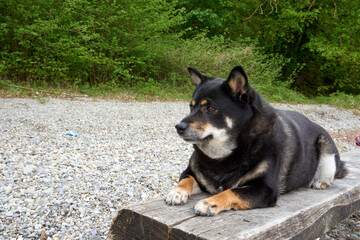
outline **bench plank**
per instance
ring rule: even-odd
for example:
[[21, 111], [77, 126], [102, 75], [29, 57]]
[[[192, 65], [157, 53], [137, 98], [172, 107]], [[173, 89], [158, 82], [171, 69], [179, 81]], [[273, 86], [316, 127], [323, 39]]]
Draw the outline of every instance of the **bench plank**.
[[125, 239], [224, 239], [315, 239], [327, 231], [338, 222], [346, 218], [354, 212], [360, 209], [360, 151], [356, 151], [341, 154], [341, 158], [345, 161], [350, 173], [343, 179], [337, 180], [325, 190], [317, 190], [305, 188], [280, 196], [275, 207], [242, 211], [232, 211], [222, 212], [212, 217], [194, 216], [192, 209], [198, 200], [208, 197], [210, 195], [204, 193], [191, 196], [188, 203], [183, 206], [167, 206], [162, 199], [127, 207], [119, 211], [110, 227], [109, 236], [112, 240]]

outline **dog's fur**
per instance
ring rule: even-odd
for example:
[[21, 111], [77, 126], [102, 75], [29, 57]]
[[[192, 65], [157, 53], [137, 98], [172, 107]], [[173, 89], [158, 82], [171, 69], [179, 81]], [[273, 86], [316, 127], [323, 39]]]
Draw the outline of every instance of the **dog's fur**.
[[165, 200], [167, 204], [178, 205], [186, 203], [190, 195], [204, 191], [215, 195], [197, 203], [194, 208], [194, 213], [198, 215], [214, 215], [221, 211], [229, 209], [248, 209], [274, 206], [279, 195], [304, 186], [308, 186], [318, 189], [323, 189], [330, 185], [335, 179], [344, 177], [347, 173], [344, 163], [340, 159], [338, 151], [334, 142], [328, 133], [321, 127], [297, 112], [277, 110], [272, 107], [249, 85], [246, 74], [241, 66], [237, 66], [231, 72], [226, 80], [205, 76], [194, 68], [188, 67], [192, 81], [196, 86], [190, 105], [191, 113], [176, 125], [177, 133], [186, 141], [194, 145], [194, 151], [190, 159], [188, 167], [181, 175], [178, 185], [171, 190]]

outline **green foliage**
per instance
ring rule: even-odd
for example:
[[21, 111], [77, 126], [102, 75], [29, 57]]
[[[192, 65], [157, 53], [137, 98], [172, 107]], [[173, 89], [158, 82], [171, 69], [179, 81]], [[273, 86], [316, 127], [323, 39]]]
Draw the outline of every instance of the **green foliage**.
[[177, 0], [175, 1], [177, 8], [184, 10], [182, 15], [184, 19], [183, 23], [179, 27], [180, 31], [185, 31], [184, 36], [189, 37], [196, 37], [198, 33], [206, 32], [208, 36], [222, 35], [226, 31], [226, 27], [228, 19], [231, 15], [229, 9], [234, 4], [230, 1], [216, 0], [209, 1], [205, 0], [191, 1], [193, 0]]
[[188, 82], [190, 83], [187, 70], [184, 66], [194, 66], [202, 72], [208, 75], [225, 78], [234, 66], [241, 64], [245, 70], [251, 82], [261, 84], [261, 83], [280, 84], [277, 80], [281, 74], [281, 70], [287, 60], [279, 55], [267, 56], [260, 53], [258, 48], [249, 42], [240, 43], [227, 40], [222, 36], [210, 38], [205, 37], [205, 33], [192, 39], [185, 40], [181, 41], [177, 47], [172, 51], [168, 52], [166, 65], [167, 65], [173, 76], [177, 76], [177, 84], [181, 85]]
[[359, 52], [360, 41], [358, 37], [360, 34], [360, 24], [354, 24], [354, 20], [359, 22], [360, 10], [353, 8], [353, 3], [344, 1], [340, 4], [336, 5], [336, 1], [318, 0], [308, 3], [304, 1], [300, 1], [291, 4], [286, 2], [279, 6], [279, 12], [276, 17], [271, 15], [264, 15], [265, 29], [259, 41], [268, 48], [268, 51], [281, 53], [291, 59], [291, 63], [287, 66], [288, 71], [293, 71], [298, 63], [304, 63], [304, 67], [299, 73], [296, 86], [304, 91], [311, 91], [316, 94], [315, 90], [325, 93], [341, 91], [358, 94], [360, 93], [360, 50]]
[[28, 87], [52, 87], [71, 88], [84, 93], [101, 94], [107, 92], [113, 94], [118, 90], [136, 92], [140, 95], [160, 95], [166, 98], [168, 93], [192, 89], [187, 77], [186, 66], [191, 65], [208, 74], [225, 78], [230, 69], [236, 65], [243, 65], [253, 85], [270, 99], [278, 101], [286, 101], [290, 98], [303, 99], [302, 95], [293, 94], [288, 88], [300, 90], [308, 96], [339, 94], [343, 92], [350, 96], [360, 94], [360, 10], [356, 7], [359, 2], [344, 0], [277, 1], [273, 0], [256, 1], [250, 0], [237, 1], [231, 0], [192, 1], [166, 0], [63, 0], [34, 0], [30, 1], [16, 0], [0, 0], [0, 81]]
[[360, 95], [355, 95], [347, 94], [343, 92], [335, 92], [331, 94], [329, 94], [331, 95], [326, 97], [324, 96], [319, 96], [309, 99], [311, 103], [332, 105], [340, 108], [353, 109], [360, 109]]
[[51, 1], [39, 0], [35, 1], [1, 0], [0, 5], [0, 23], [2, 27], [0, 34], [0, 68], [2, 75], [7, 78], [30, 84], [40, 83], [44, 85], [53, 84], [61, 87], [66, 86], [90, 85], [103, 84], [109, 81], [119, 84], [128, 83], [153, 76], [158, 70], [154, 62], [164, 55], [164, 41], [169, 41], [177, 35], [166, 35], [170, 27], [176, 24], [179, 20], [177, 13], [170, 4], [162, 0], [154, 0], [150, 1], [138, 0], [111, 1], [107, 0], [98, 1], [82, 0]]
[[[279, 81], [282, 77], [282, 69], [288, 63], [287, 59], [278, 54], [268, 55], [261, 54], [262, 49], [256, 47], [254, 43], [244, 40], [241, 43], [228, 40], [221, 36], [210, 38], [206, 37], [204, 33], [194, 38], [181, 41], [177, 47], [172, 51], [168, 51], [166, 66], [170, 74], [163, 77], [165, 82], [163, 85], [170, 85], [174, 88], [187, 87], [186, 92], [191, 93], [193, 89], [187, 70], [184, 66], [194, 66], [205, 75], [223, 78], [227, 78], [232, 68], [237, 65], [242, 65], [249, 79], [250, 84], [260, 93], [266, 98], [271, 101], [288, 101], [292, 98], [294, 102], [305, 98], [300, 94], [296, 94], [288, 88], [292, 81], [291, 77], [286, 81]], [[165, 65], [161, 67], [165, 70]]]
[[[187, 20], [183, 25], [199, 32], [206, 30], [207, 36], [223, 35], [237, 41], [245, 37], [258, 40], [258, 44], [263, 47], [265, 54], [278, 53], [290, 60], [283, 69], [283, 78], [286, 82], [288, 77], [296, 73], [293, 86], [310, 95], [323, 94], [339, 91], [356, 94], [360, 94], [360, 9], [356, 7], [360, 2], [356, 1], [317, 0], [303, 1], [277, 1], [271, 0], [259, 1], [247, 0], [241, 1], [225, 0], [204, 1], [179, 1], [177, 6], [185, 8], [184, 15]], [[213, 13], [211, 18], [203, 18], [202, 15], [209, 12]], [[216, 24], [212, 23], [212, 19], [216, 19]], [[190, 17], [194, 15], [198, 18]]]

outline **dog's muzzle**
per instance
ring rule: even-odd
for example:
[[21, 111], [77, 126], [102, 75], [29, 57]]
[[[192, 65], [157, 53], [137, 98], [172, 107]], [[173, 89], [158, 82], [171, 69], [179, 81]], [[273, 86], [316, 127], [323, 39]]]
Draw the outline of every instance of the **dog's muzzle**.
[[177, 132], [185, 141], [190, 142], [202, 142], [207, 141], [212, 139], [214, 137], [211, 135], [209, 135], [203, 138], [200, 137], [199, 134], [191, 130], [191, 127], [187, 124], [183, 122], [179, 122], [181, 123], [176, 124], [175, 129], [176, 127]]
[[177, 131], [177, 133], [181, 136], [184, 134], [188, 127], [190, 127], [185, 123], [181, 122], [177, 124], [176, 123], [175, 127]]

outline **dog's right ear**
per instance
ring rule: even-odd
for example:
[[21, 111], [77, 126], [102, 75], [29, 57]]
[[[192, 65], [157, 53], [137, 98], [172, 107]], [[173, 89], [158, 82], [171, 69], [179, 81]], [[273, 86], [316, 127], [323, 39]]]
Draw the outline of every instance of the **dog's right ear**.
[[190, 74], [191, 80], [192, 78], [192, 83], [196, 86], [197, 86], [201, 83], [203, 79], [203, 75], [196, 69], [190, 66], [187, 67], [187, 68]]
[[243, 94], [246, 94], [249, 86], [246, 74], [241, 66], [237, 66], [233, 68], [226, 81], [232, 92], [235, 97], [240, 97], [240, 99]]

